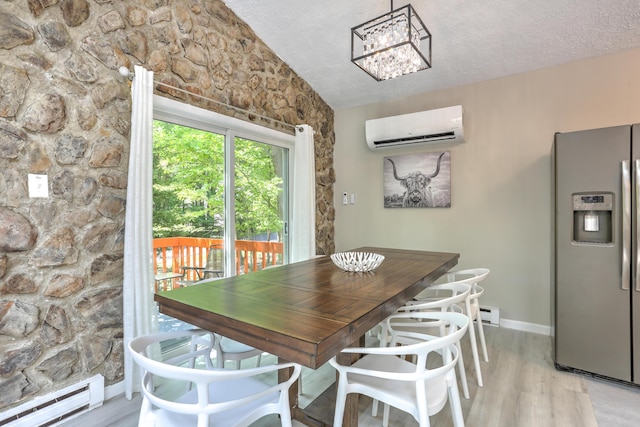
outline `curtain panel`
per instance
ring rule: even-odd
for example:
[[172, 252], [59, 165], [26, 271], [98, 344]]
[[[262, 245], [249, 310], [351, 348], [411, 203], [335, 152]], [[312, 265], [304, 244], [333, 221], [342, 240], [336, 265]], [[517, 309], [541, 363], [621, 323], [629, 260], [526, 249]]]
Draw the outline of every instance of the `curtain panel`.
[[152, 288], [154, 277], [153, 267], [152, 218], [152, 160], [153, 104], [153, 73], [139, 66], [135, 66], [135, 74], [132, 85], [131, 134], [125, 221], [123, 307], [125, 390], [126, 399], [132, 399], [132, 393], [140, 391], [141, 379], [140, 372], [127, 351], [129, 341], [135, 337], [152, 333], [157, 330], [157, 316], [154, 306]]
[[293, 202], [291, 224], [291, 248], [290, 263], [310, 259], [316, 255], [316, 237], [315, 230], [316, 212], [315, 167], [314, 132], [312, 127], [308, 125], [297, 125], [295, 133], [293, 184]]

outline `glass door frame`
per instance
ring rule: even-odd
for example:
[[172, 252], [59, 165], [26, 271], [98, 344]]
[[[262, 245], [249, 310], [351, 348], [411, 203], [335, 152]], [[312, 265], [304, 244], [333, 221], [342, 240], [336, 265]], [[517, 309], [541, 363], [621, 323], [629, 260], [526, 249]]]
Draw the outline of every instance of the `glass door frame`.
[[235, 196], [233, 168], [228, 165], [235, 165], [235, 138], [242, 138], [287, 149], [288, 151], [286, 172], [284, 178], [288, 191], [284, 191], [283, 198], [286, 208], [283, 228], [284, 264], [288, 263], [290, 250], [290, 238], [289, 227], [292, 210], [293, 183], [291, 179], [294, 160], [295, 136], [207, 110], [191, 105], [159, 96], [154, 94], [153, 104], [154, 108], [154, 119], [224, 135], [225, 139], [224, 153], [225, 159], [224, 175], [225, 181], [225, 217], [224, 238], [225, 264], [224, 271], [229, 272], [228, 276], [236, 275], [234, 255], [235, 251]]

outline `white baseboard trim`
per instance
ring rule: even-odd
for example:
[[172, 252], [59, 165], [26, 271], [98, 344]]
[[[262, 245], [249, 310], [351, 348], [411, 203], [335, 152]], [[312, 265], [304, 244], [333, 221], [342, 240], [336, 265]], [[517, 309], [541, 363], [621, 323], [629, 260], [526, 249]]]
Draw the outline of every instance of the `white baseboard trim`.
[[106, 400], [122, 395], [125, 393], [125, 385], [124, 381], [121, 381], [121, 382], [105, 387], [104, 398]]
[[544, 335], [551, 336], [551, 327], [547, 325], [536, 324], [525, 322], [513, 320], [505, 319], [500, 319], [500, 326], [505, 328], [518, 330], [528, 332]]

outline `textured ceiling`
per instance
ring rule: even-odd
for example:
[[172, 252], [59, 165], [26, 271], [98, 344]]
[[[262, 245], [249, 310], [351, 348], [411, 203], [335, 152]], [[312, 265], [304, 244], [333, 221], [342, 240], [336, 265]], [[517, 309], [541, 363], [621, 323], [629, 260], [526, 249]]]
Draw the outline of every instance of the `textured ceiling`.
[[379, 83], [350, 62], [351, 28], [389, 11], [391, 2], [383, 0], [223, 0], [256, 34], [300, 76], [308, 82], [332, 108], [337, 109], [366, 104], [505, 76], [586, 58], [608, 54], [640, 46], [640, 0], [418, 0], [394, 2], [394, 9], [411, 3], [431, 33], [433, 41], [433, 68]]

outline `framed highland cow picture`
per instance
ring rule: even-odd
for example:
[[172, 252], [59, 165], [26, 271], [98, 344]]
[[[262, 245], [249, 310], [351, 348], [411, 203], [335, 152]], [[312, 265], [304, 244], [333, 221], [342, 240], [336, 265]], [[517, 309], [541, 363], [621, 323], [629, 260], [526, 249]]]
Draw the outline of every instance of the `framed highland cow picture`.
[[384, 178], [384, 208], [426, 208], [451, 207], [451, 160], [450, 151], [439, 151], [437, 152], [421, 153], [388, 157], [384, 158], [383, 174]]

